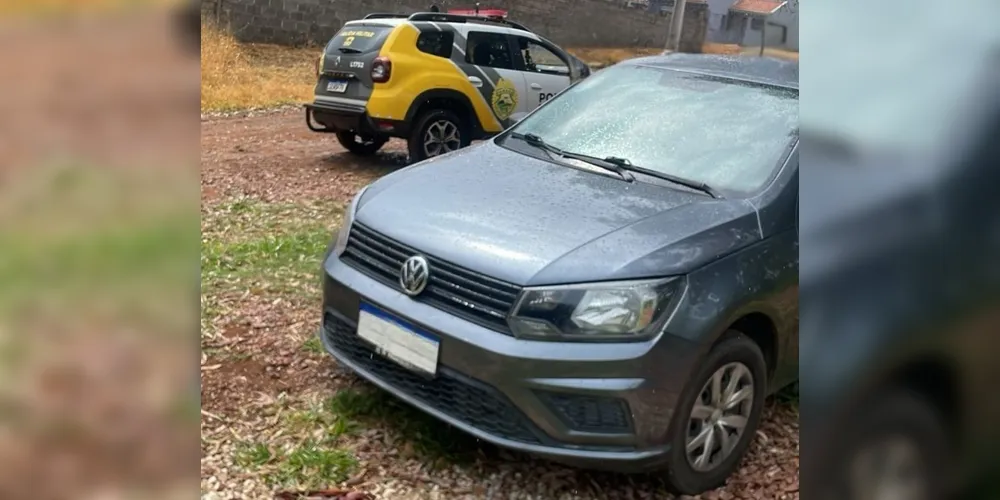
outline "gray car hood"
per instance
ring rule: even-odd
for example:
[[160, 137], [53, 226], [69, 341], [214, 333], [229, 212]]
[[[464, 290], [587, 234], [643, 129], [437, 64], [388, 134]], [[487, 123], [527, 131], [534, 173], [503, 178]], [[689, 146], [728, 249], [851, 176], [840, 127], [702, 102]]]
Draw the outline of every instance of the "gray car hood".
[[761, 238], [753, 206], [741, 200], [716, 200], [700, 194], [641, 182], [627, 183], [617, 178], [543, 161], [487, 142], [408, 167], [374, 182], [359, 202], [355, 221], [422, 252], [463, 267], [519, 285], [553, 284], [663, 276], [683, 273]]

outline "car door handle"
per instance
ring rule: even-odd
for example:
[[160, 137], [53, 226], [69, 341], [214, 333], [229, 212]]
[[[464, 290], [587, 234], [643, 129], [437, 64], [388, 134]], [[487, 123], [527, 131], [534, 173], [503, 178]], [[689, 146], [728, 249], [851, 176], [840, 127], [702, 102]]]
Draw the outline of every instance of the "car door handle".
[[541, 90], [542, 88], [543, 87], [539, 84], [537, 83], [533, 83], [529, 86], [533, 89], [536, 90]]
[[480, 78], [473, 76], [468, 77], [468, 79], [473, 85], [475, 87], [482, 87], [483, 83], [483, 82]]

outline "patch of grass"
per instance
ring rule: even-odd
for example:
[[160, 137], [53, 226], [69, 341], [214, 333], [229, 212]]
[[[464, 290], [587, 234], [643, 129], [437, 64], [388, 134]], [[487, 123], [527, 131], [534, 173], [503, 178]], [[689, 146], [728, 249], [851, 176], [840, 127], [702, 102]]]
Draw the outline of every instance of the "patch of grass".
[[320, 339], [315, 335], [310, 337], [302, 344], [302, 349], [307, 352], [315, 354], [325, 354], [325, 350]]
[[328, 400], [327, 405], [331, 413], [361, 424], [368, 422], [382, 422], [398, 433], [404, 441], [404, 454], [411, 453], [434, 468], [456, 463], [465, 463], [473, 460], [479, 450], [479, 442], [473, 437], [403, 403], [386, 392], [373, 387], [367, 387], [363, 389], [347, 389], [339, 392]]
[[328, 487], [346, 480], [357, 466], [357, 460], [347, 451], [331, 447], [312, 439], [308, 439], [294, 446], [272, 450], [272, 446], [258, 442], [246, 442], [238, 444], [234, 458], [236, 464], [249, 471], [259, 471], [265, 482], [272, 486], [290, 488], [315, 488]]
[[235, 460], [237, 464], [244, 468], [259, 467], [263, 466], [275, 458], [267, 444], [258, 442], [254, 443], [244, 442], [237, 445]]
[[305, 272], [319, 267], [321, 257], [331, 238], [330, 231], [324, 230], [308, 230], [298, 233], [270, 236], [248, 241], [244, 241], [228, 244], [214, 241], [203, 246], [203, 272], [214, 273], [224, 273], [232, 275], [248, 277], [259, 276], [282, 269], [297, 270]]
[[[218, 292], [228, 290], [278, 296], [300, 297], [315, 293], [318, 289], [320, 267], [323, 254], [333, 240], [333, 231], [330, 226], [339, 222], [343, 207], [333, 203], [291, 204], [269, 204], [247, 199], [240, 199], [203, 213], [201, 263], [203, 292]], [[202, 304], [207, 310], [212, 310], [212, 304]]]
[[342, 435], [353, 433], [357, 428], [355, 423], [339, 415], [329, 412], [325, 406], [290, 412], [284, 419], [285, 425], [290, 429], [296, 432], [312, 432], [323, 443], [333, 443]]
[[329, 202], [287, 203], [266, 203], [247, 197], [242, 197], [225, 204], [203, 211], [202, 241], [245, 241], [268, 236], [299, 233], [305, 230], [326, 230], [339, 224], [344, 208], [341, 203]]
[[229, 34], [215, 27], [209, 22], [203, 22], [201, 33], [201, 107], [202, 111], [226, 111], [272, 107], [311, 101], [315, 84], [315, 64], [321, 53], [321, 48], [295, 48], [256, 44], [242, 44]]
[[317, 488], [326, 487], [340, 483], [347, 479], [357, 466], [357, 461], [348, 451], [328, 448], [312, 440], [307, 440], [284, 454], [281, 458], [276, 471], [270, 473], [265, 476], [265, 480], [275, 486], [306, 488]]

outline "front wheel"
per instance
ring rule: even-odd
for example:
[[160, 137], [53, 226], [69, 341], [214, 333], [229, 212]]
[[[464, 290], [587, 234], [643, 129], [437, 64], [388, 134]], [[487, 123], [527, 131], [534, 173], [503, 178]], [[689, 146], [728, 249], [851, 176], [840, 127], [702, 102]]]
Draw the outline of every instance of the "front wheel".
[[337, 132], [336, 135], [338, 142], [351, 153], [362, 156], [367, 156], [375, 154], [389, 139], [381, 137], [371, 138], [365, 138], [351, 132]]
[[671, 447], [667, 465], [667, 483], [677, 494], [696, 495], [721, 486], [736, 469], [753, 439], [760, 420], [765, 396], [767, 367], [763, 353], [755, 342], [740, 332], [730, 330], [724, 339], [712, 348], [683, 391], [670, 426]]
[[453, 112], [443, 109], [434, 109], [422, 114], [418, 120], [408, 141], [408, 146], [411, 162], [415, 163], [428, 158], [451, 152], [469, 145], [471, 141], [467, 130], [460, 118]]

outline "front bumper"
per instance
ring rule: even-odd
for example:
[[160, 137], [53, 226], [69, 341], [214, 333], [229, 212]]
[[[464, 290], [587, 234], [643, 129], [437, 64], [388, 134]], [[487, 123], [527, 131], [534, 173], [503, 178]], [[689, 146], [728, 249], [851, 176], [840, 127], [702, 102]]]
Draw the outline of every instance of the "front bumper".
[[[668, 427], [683, 386], [697, 356], [697, 344], [666, 334], [651, 342], [614, 344], [558, 343], [520, 340], [480, 326], [409, 297], [369, 277], [331, 256], [324, 264], [324, 326], [319, 334], [327, 350], [342, 364], [415, 407], [488, 442], [570, 464], [626, 472], [639, 472], [659, 468], [668, 449]], [[374, 353], [373, 349], [355, 333], [361, 302], [369, 303], [435, 334], [440, 340], [439, 374], [430, 380]], [[626, 426], [614, 411], [615, 404], [624, 409]], [[599, 425], [587, 427], [580, 422], [587, 419]], [[566, 411], [567, 404], [578, 409]]]

